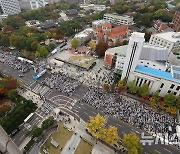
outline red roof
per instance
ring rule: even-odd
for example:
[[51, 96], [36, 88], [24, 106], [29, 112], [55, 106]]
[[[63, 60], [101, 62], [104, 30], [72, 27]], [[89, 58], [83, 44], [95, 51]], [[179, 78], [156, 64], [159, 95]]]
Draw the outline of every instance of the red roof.
[[112, 27], [112, 24], [108, 22], [107, 22], [103, 24], [102, 25], [102, 26], [107, 27]]
[[103, 29], [101, 28], [96, 28], [95, 31], [101, 31]]
[[115, 38], [117, 36], [121, 35], [125, 35], [127, 33], [128, 27], [129, 26], [123, 25], [119, 26], [118, 26], [114, 28], [112, 28], [111, 33], [109, 35], [110, 38]]
[[102, 34], [101, 32], [97, 34], [97, 37], [102, 37], [103, 36], [103, 32]]

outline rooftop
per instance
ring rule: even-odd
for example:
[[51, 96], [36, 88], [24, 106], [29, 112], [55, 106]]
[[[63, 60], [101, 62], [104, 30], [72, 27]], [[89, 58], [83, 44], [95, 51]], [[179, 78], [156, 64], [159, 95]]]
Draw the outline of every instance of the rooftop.
[[102, 26], [107, 27], [112, 27], [112, 24], [108, 22], [107, 22], [103, 24], [102, 25]]
[[163, 39], [168, 40], [172, 42], [175, 42], [180, 41], [180, 32], [162, 32], [164, 33], [153, 34], [153, 35]]
[[118, 55], [126, 56], [127, 49], [128, 45], [126, 45], [118, 47], [110, 48], [106, 51], [106, 54], [110, 54], [114, 55], [116, 53]]
[[171, 73], [159, 70], [152, 68], [139, 65], [137, 65], [135, 70], [138, 72], [150, 75], [156, 77], [166, 79], [172, 81], [174, 81], [180, 83], [180, 80], [179, 79], [175, 79], [172, 75]]

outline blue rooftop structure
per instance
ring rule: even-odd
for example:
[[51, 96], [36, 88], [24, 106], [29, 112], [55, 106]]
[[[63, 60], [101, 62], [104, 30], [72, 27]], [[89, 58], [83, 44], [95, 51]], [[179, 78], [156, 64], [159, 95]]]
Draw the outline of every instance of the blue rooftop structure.
[[139, 65], [137, 65], [135, 70], [139, 72], [140, 72], [150, 75], [157, 77], [162, 78], [173, 81], [178, 82], [180, 83], [180, 80], [173, 78], [172, 74], [168, 72], [163, 71], [151, 68]]

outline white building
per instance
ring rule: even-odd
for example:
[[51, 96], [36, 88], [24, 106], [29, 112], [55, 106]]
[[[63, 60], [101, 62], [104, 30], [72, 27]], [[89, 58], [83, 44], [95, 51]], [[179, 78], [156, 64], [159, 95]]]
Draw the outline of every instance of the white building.
[[123, 24], [126, 25], [130, 26], [134, 24], [133, 19], [134, 18], [126, 15], [122, 16], [115, 14], [104, 14], [104, 15], [103, 19], [109, 21], [107, 22], [113, 23], [119, 25]]
[[79, 33], [74, 36], [74, 38], [76, 38], [80, 44], [81, 45], [85, 43], [90, 41], [93, 35], [93, 29], [92, 28], [88, 28]]
[[[175, 65], [180, 65], [180, 59], [177, 59], [178, 55], [175, 53], [179, 53], [180, 54], [180, 36], [180, 32], [163, 32], [165, 33], [152, 34], [150, 39], [149, 44], [156, 46], [164, 47], [168, 49], [169, 53], [168, 51], [169, 59], [168, 57], [169, 62]], [[179, 58], [180, 58], [180, 56], [179, 54]]]
[[80, 4], [80, 8], [84, 9], [85, 10], [93, 10], [98, 12], [103, 11], [107, 8], [105, 5], [101, 5], [89, 4]]
[[167, 49], [144, 44], [144, 33], [140, 33], [134, 32], [130, 38], [129, 44], [127, 48], [126, 57], [124, 60], [124, 64], [122, 74], [122, 79], [126, 77], [128, 82], [135, 80], [137, 86], [141, 86], [145, 83], [149, 84], [150, 93], [152, 93], [158, 90], [160, 95], [160, 96], [164, 96], [165, 94], [173, 92], [175, 96], [180, 96], [180, 66], [176, 66], [169, 64], [170, 67], [166, 67], [168, 66], [166, 62], [168, 57], [168, 53]]
[[14, 15], [20, 13], [21, 11], [18, 0], [0, 0], [0, 14], [10, 15]]
[[21, 0], [19, 1], [20, 7], [22, 10], [33, 10], [37, 9], [41, 7], [45, 7], [46, 3], [47, 4], [49, 3], [44, 0]]
[[96, 20], [92, 22], [92, 28], [96, 29], [97, 28], [101, 28], [102, 24], [106, 23], [108, 21], [106, 20]]

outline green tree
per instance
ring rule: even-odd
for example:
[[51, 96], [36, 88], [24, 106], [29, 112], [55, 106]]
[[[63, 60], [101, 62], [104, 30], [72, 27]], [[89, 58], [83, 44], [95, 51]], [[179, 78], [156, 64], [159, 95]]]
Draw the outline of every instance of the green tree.
[[131, 134], [125, 134], [122, 140], [123, 145], [128, 149], [128, 154], [138, 154], [142, 153], [143, 149], [141, 143], [140, 145], [140, 140], [138, 136], [133, 132], [129, 133]]
[[19, 96], [16, 89], [12, 89], [8, 91], [8, 98], [13, 101], [16, 102], [18, 97], [19, 97]]
[[178, 108], [180, 111], [180, 96], [178, 96], [176, 103], [177, 110]]
[[134, 80], [130, 82], [129, 82], [127, 86], [128, 89], [127, 89], [129, 93], [134, 94], [136, 94], [137, 93], [139, 88], [136, 86], [135, 80]]
[[9, 36], [8, 34], [1, 34], [1, 39], [0, 40], [3, 45], [8, 46], [9, 46], [10, 43]]
[[73, 38], [71, 42], [71, 46], [76, 49], [77, 49], [78, 45], [79, 44], [77, 39], [75, 38]]
[[127, 45], [129, 41], [125, 40], [121, 43], [124, 45]]
[[46, 129], [53, 125], [55, 121], [53, 117], [52, 116], [47, 119], [43, 121], [42, 125], [42, 129]]
[[28, 132], [27, 131], [27, 135], [32, 137], [35, 138], [33, 137], [38, 137], [42, 135], [43, 131], [43, 129], [36, 126], [33, 126], [32, 130]]
[[37, 52], [39, 52], [40, 56], [43, 57], [47, 57], [48, 53], [48, 50], [43, 46], [38, 46]]
[[156, 103], [158, 103], [160, 99], [159, 92], [157, 91], [152, 94], [152, 99], [154, 99]]
[[164, 101], [165, 105], [170, 106], [174, 106], [175, 104], [176, 98], [172, 92], [164, 96]]
[[148, 84], [145, 83], [145, 85], [144, 83], [142, 87], [141, 88], [140, 86], [138, 91], [141, 97], [147, 98], [149, 95], [149, 88]]

